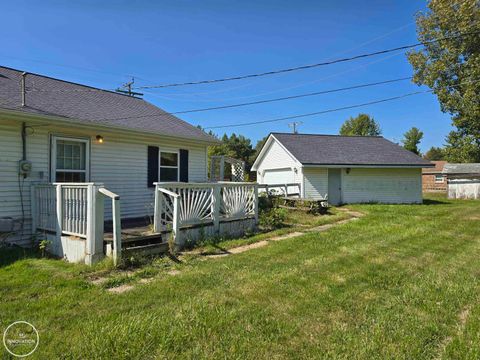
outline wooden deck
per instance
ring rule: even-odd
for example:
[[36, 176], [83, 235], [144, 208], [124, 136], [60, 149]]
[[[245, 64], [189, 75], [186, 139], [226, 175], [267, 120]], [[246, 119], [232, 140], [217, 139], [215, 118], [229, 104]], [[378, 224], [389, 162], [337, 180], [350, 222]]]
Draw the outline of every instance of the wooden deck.
[[[153, 232], [153, 226], [149, 224], [149, 222], [144, 219], [123, 219], [122, 222], [121, 238], [122, 252], [133, 253], [154, 254], [163, 253], [168, 251], [168, 245], [162, 236], [162, 234]], [[104, 242], [110, 245], [113, 241], [113, 235], [111, 223], [106, 222], [105, 225]]]

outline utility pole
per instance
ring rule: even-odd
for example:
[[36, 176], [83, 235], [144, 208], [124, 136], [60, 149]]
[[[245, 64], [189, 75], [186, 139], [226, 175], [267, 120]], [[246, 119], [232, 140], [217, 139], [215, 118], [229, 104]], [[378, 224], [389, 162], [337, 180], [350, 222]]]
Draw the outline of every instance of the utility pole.
[[124, 89], [118, 88], [114, 91], [121, 93], [127, 94], [129, 96], [134, 97], [139, 96], [143, 96], [143, 93], [140, 93], [132, 91], [132, 85], [133, 85], [135, 81], [134, 77], [133, 76], [131, 81], [124, 84], [123, 83], [122, 88]]
[[289, 127], [292, 128], [294, 134], [297, 134], [298, 132], [298, 131], [297, 127], [302, 124], [304, 123], [302, 122], [293, 122], [288, 124]]

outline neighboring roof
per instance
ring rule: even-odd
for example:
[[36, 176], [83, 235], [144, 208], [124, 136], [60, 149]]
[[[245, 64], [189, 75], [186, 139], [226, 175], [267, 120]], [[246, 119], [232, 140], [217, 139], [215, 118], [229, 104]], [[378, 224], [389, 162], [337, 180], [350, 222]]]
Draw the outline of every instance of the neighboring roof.
[[431, 163], [435, 165], [434, 166], [433, 168], [423, 168], [422, 170], [422, 174], [439, 174], [443, 172], [444, 165], [448, 162], [445, 161], [431, 161]]
[[33, 114], [61, 117], [67, 120], [129, 129], [158, 134], [211, 142], [218, 142], [214, 138], [192, 125], [141, 99], [109, 91], [30, 73], [26, 75], [26, 106], [21, 107], [21, 77], [22, 71], [0, 66], [0, 109], [13, 110]]
[[480, 163], [449, 163], [444, 165], [443, 172], [445, 174], [480, 174]]
[[360, 165], [367, 166], [398, 166], [433, 167], [429, 161], [425, 160], [400, 146], [387, 140], [380, 136], [352, 136], [305, 134], [275, 133], [270, 134], [281, 143], [298, 161], [304, 165], [333, 165], [356, 166]]

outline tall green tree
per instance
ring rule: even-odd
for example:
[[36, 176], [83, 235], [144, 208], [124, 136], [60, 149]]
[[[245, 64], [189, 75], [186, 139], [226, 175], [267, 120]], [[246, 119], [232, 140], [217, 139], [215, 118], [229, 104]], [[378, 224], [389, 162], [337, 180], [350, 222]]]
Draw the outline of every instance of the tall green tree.
[[453, 131], [446, 137], [445, 155], [445, 159], [449, 162], [456, 163], [460, 163], [479, 162], [480, 156], [480, 147], [475, 137], [471, 135], [463, 135], [457, 131]]
[[255, 151], [252, 146], [251, 140], [242, 135], [237, 135], [234, 133], [229, 136], [225, 134], [221, 137], [222, 144], [215, 146], [209, 147], [209, 156], [216, 155], [224, 155], [245, 161], [248, 170], [251, 166], [251, 158]]
[[424, 155], [424, 158], [428, 160], [433, 161], [444, 160], [445, 156], [444, 149], [437, 147], [432, 146]]
[[423, 137], [423, 132], [418, 129], [419, 128], [413, 127], [405, 133], [404, 134], [404, 138], [402, 141], [403, 145], [404, 143], [404, 148], [418, 155], [420, 154], [420, 150], [419, 150], [418, 146], [420, 142]]
[[[446, 150], [447, 160], [460, 159], [469, 159], [480, 163], [480, 151], [476, 150], [480, 147], [480, 17], [480, 2], [476, 0], [431, 0], [428, 4], [428, 11], [417, 14], [417, 32], [419, 41], [426, 45], [421, 49], [408, 52], [408, 59], [414, 70], [414, 82], [419, 85], [426, 85], [431, 88], [438, 98], [442, 111], [452, 115], [453, 124], [456, 128], [455, 132], [450, 134], [447, 139]], [[449, 38], [436, 42], [428, 42], [440, 38]], [[460, 145], [466, 149], [458, 148]]]
[[340, 135], [344, 135], [373, 136], [377, 136], [381, 134], [381, 130], [379, 125], [374, 119], [374, 118], [367, 114], [359, 114], [356, 118], [351, 117], [343, 123], [339, 131]]
[[269, 135], [266, 136], [262, 138], [263, 139], [258, 140], [254, 150], [255, 150], [255, 152], [253, 156], [253, 162], [258, 155], [263, 147], [269, 136]]

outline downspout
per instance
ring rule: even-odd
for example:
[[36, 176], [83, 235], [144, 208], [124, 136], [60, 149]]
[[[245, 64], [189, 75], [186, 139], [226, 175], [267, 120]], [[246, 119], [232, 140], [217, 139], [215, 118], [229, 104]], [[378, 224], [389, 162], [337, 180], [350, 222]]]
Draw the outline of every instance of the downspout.
[[26, 130], [26, 123], [24, 122], [22, 122], [21, 136], [22, 140], [22, 160], [26, 160], [26, 135], [27, 137]]

